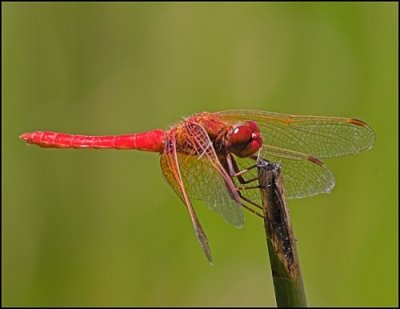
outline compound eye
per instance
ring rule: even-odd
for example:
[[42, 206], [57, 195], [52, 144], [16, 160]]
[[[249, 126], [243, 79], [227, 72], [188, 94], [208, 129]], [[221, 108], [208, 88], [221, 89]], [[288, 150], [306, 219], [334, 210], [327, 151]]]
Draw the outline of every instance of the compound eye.
[[251, 121], [246, 121], [244, 125], [248, 127], [254, 132], [259, 132], [260, 130], [256, 122], [254, 121], [253, 121], [249, 120]]
[[242, 125], [235, 128], [234, 129], [230, 137], [230, 141], [232, 145], [246, 143], [251, 140], [252, 136], [253, 130], [247, 126]]
[[255, 153], [255, 152], [261, 148], [262, 144], [262, 138], [260, 134], [259, 128], [256, 122], [252, 121], [247, 121], [242, 125], [235, 127], [229, 135], [226, 142], [227, 150], [231, 152], [240, 157], [245, 157]]

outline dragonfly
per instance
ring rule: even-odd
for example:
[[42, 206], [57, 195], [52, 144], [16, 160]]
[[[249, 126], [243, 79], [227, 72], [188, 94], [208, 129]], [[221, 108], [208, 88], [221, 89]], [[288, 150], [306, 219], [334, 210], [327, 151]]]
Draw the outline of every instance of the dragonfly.
[[286, 198], [303, 198], [322, 193], [329, 193], [336, 184], [332, 173], [321, 160], [322, 159], [354, 154], [371, 148], [375, 141], [374, 131], [363, 121], [350, 118], [298, 115], [252, 110], [230, 110], [218, 112], [200, 112], [185, 118], [165, 130], [157, 129], [140, 133], [97, 136], [68, 134], [46, 131], [39, 131], [21, 134], [20, 138], [31, 144], [47, 148], [71, 148], [114, 149], [137, 150], [159, 153], [162, 173], [166, 181], [183, 202], [187, 209], [198, 240], [209, 262], [212, 263], [211, 252], [206, 235], [201, 225], [192, 203], [195, 200], [203, 201], [211, 210], [220, 215], [228, 222], [239, 229], [244, 225], [243, 208], [261, 217], [262, 204], [259, 193], [251, 183], [257, 180], [257, 157], [279, 164], [284, 178]]

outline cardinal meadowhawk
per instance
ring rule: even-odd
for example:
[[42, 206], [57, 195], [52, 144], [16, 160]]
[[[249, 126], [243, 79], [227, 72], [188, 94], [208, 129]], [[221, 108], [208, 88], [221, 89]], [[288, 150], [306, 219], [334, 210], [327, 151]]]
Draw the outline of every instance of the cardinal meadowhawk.
[[279, 163], [284, 177], [287, 198], [301, 198], [331, 191], [335, 183], [333, 175], [320, 159], [328, 158], [357, 153], [371, 148], [375, 140], [374, 132], [365, 122], [349, 118], [293, 115], [263, 111], [241, 110], [234, 110], [213, 113], [203, 112], [188, 117], [166, 130], [154, 130], [142, 133], [100, 136], [75, 135], [43, 131], [23, 134], [19, 137], [29, 143], [48, 148], [60, 148], [133, 149], [159, 153], [162, 173], [167, 182], [187, 207], [197, 237], [210, 263], [211, 254], [206, 236], [202, 228], [192, 205], [192, 200], [202, 200], [210, 208], [236, 227], [241, 227], [244, 221], [242, 208], [245, 208], [261, 216], [259, 209], [261, 204], [258, 190], [251, 190], [248, 184], [257, 178], [257, 171], [254, 167], [258, 155], [269, 161]]

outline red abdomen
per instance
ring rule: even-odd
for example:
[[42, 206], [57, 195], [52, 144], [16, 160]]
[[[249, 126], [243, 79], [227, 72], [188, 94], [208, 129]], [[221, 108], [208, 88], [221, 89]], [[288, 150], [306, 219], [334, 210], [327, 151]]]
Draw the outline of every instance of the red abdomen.
[[19, 137], [29, 143], [48, 148], [86, 148], [105, 149], [109, 148], [114, 149], [133, 149], [154, 152], [162, 152], [164, 148], [165, 131], [161, 130], [152, 130], [152, 131], [140, 133], [123, 135], [94, 136], [76, 135], [44, 131], [38, 131], [30, 133], [24, 133]]

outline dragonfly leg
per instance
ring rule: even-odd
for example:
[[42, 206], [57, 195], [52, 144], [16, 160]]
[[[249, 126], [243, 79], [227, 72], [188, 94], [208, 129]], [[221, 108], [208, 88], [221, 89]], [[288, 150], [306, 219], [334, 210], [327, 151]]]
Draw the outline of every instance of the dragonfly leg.
[[[232, 178], [235, 177], [241, 185], [245, 185], [253, 182], [258, 180], [258, 177], [247, 180], [242, 177], [242, 175], [257, 167], [257, 165], [253, 165], [246, 169], [240, 170], [234, 158], [228, 154], [226, 164], [228, 167], [228, 171]], [[244, 196], [241, 191], [259, 189], [259, 185], [255, 186], [243, 186], [237, 187], [238, 192], [239, 196], [242, 201], [240, 205], [252, 213], [262, 218], [264, 218], [263, 214], [259, 212], [264, 208], [258, 204], [254, 202], [250, 199]]]
[[[241, 203], [241, 207], [242, 206], [246, 209], [253, 213], [262, 218], [264, 218], [263, 214], [260, 213], [257, 209], [261, 209], [262, 211], [262, 207], [259, 205], [255, 203], [249, 199], [240, 194], [240, 191], [239, 194], [240, 197], [244, 202]], [[248, 205], [244, 203], [245, 202], [251, 205], [252, 206], [258, 208], [256, 209], [254, 209]]]
[[247, 205], [243, 203], [240, 204], [240, 205], [245, 208], [245, 209], [258, 216], [262, 218], [264, 218], [264, 215], [263, 215], [257, 211]]
[[[259, 185], [255, 186], [246, 186], [238, 187], [238, 190], [242, 190], [242, 191], [254, 189], [259, 189], [262, 187]], [[257, 180], [258, 179], [254, 179], [253, 181]]]
[[258, 180], [257, 176], [248, 180], [245, 179], [241, 176], [243, 175], [256, 168], [257, 168], [257, 164], [251, 165], [251, 166], [244, 169], [240, 170], [235, 160], [232, 156], [233, 155], [228, 154], [227, 159], [227, 163], [230, 175], [238, 180], [240, 184], [247, 184]]

